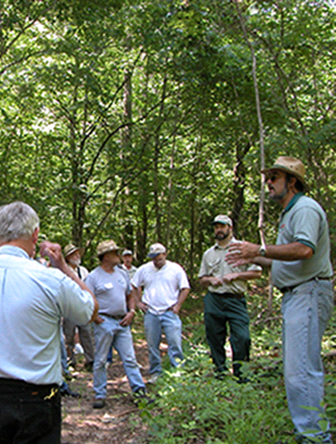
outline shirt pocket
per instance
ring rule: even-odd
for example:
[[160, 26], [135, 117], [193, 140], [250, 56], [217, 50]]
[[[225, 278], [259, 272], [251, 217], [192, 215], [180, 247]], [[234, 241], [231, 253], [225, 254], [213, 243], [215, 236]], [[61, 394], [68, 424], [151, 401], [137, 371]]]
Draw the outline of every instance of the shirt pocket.
[[221, 259], [219, 258], [213, 261], [208, 263], [209, 271], [209, 275], [216, 275], [220, 274], [220, 267]]

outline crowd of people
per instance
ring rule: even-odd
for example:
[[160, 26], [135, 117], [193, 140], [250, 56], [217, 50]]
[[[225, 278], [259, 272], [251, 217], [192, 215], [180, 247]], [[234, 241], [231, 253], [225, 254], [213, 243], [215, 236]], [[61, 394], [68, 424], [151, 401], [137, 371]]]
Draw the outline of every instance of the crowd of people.
[[[81, 265], [81, 248], [72, 244], [66, 245], [62, 252], [60, 245], [45, 241], [39, 245], [40, 261], [35, 260], [39, 229], [39, 215], [28, 205], [19, 201], [0, 207], [0, 444], [27, 442], [39, 444], [60, 443], [61, 417], [60, 394], [77, 395], [64, 385], [69, 365], [76, 368], [75, 337], [79, 338], [85, 359], [84, 368], [93, 372], [94, 408], [98, 409], [106, 407], [107, 389], [107, 363], [113, 360], [113, 348], [119, 355], [136, 403], [139, 399], [151, 402], [145, 383], [155, 383], [162, 374], [160, 345], [165, 334], [169, 361], [177, 377], [185, 361], [182, 343], [182, 324], [179, 313], [190, 291], [189, 280], [182, 266], [168, 259], [166, 246], [158, 242], [151, 245], [148, 252], [149, 261], [137, 268], [132, 264], [133, 252], [128, 249], [123, 250], [111, 239], [100, 242], [97, 247], [98, 266], [90, 272]], [[270, 197], [282, 207], [276, 245], [260, 245], [238, 240], [233, 236], [233, 221], [228, 215], [218, 214], [212, 221], [215, 243], [203, 255], [199, 273], [199, 283], [208, 289], [204, 299], [204, 324], [216, 377], [222, 379], [229, 373], [224, 345], [228, 337], [232, 350], [233, 376], [238, 383], [249, 383], [241, 369], [242, 363], [250, 359], [249, 317], [246, 303], [247, 281], [260, 278], [263, 267], [272, 267], [272, 282], [283, 294], [283, 351], [284, 375], [288, 404], [298, 441], [305, 444], [313, 442], [333, 443], [327, 427], [321, 428], [321, 418], [327, 418], [322, 406], [324, 373], [321, 358], [321, 340], [333, 308], [333, 273], [330, 257], [330, 242], [328, 224], [325, 212], [315, 200], [304, 195], [307, 188], [304, 166], [300, 160], [289, 157], [279, 157], [273, 165], [264, 171]], [[150, 378], [145, 382], [135, 355], [131, 326], [137, 310], [142, 311], [148, 352]]]

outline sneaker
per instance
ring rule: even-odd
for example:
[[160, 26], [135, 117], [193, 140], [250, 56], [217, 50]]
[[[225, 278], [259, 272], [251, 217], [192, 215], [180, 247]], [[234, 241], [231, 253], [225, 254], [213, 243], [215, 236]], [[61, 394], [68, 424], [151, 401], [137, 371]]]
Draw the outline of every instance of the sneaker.
[[326, 444], [333, 444], [333, 441], [329, 437], [324, 434], [324, 435], [321, 436], [321, 435], [314, 437], [313, 436], [311, 440], [307, 437], [300, 435], [295, 438], [296, 441], [300, 444], [311, 444], [315, 443]]
[[157, 381], [160, 375], [160, 373], [153, 373], [150, 378], [149, 378], [147, 382], [150, 384], [155, 384]]
[[61, 387], [59, 391], [60, 391], [61, 396], [67, 396], [76, 398], [80, 398], [82, 394], [72, 391], [68, 385], [64, 380]]
[[105, 399], [101, 398], [97, 398], [93, 404], [93, 408], [98, 409], [104, 408], [106, 404], [106, 403]]

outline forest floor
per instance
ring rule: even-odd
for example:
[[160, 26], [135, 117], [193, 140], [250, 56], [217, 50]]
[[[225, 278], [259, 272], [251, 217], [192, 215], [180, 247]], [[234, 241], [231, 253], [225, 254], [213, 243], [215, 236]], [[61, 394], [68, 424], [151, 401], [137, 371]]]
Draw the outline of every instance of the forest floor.
[[[108, 378], [106, 406], [102, 409], [93, 409], [94, 396], [93, 385], [93, 373], [84, 370], [83, 355], [78, 355], [78, 362], [76, 370], [73, 374], [74, 378], [68, 382], [71, 390], [80, 393], [81, 398], [63, 397], [62, 402], [62, 411], [63, 415], [61, 444], [98, 444], [102, 443], [113, 444], [147, 444], [154, 441], [146, 424], [142, 414], [151, 414], [150, 410], [143, 411], [135, 405], [133, 396], [130, 388], [120, 359], [118, 355], [114, 350], [112, 364], [107, 370]], [[147, 347], [143, 332], [142, 316], [138, 315], [132, 327], [134, 344], [137, 360], [141, 367], [141, 372], [150, 397], [155, 399], [158, 387], [147, 383], [149, 377]], [[183, 310], [181, 314], [184, 321], [183, 336], [184, 341], [188, 341], [190, 332], [202, 335], [198, 339], [192, 338], [197, 342], [203, 338], [204, 333], [200, 328], [200, 319], [195, 320], [188, 317], [192, 311], [198, 314], [200, 302], [193, 300], [190, 308]], [[330, 373], [335, 374], [335, 344], [324, 357], [326, 368]], [[167, 350], [167, 345], [163, 341], [160, 346], [162, 355], [166, 355]], [[257, 315], [260, 311], [251, 309], [254, 319], [260, 319]], [[232, 353], [228, 344], [226, 348], [228, 356]], [[333, 328], [331, 342], [336, 340]]]
[[[77, 364], [76, 370], [73, 374], [74, 378], [69, 382], [70, 389], [81, 394], [81, 398], [62, 397], [62, 411], [63, 415], [62, 430], [62, 444], [94, 444], [99, 443], [118, 444], [122, 443], [143, 444], [147, 441], [147, 434], [146, 425], [142, 422], [140, 409], [135, 405], [130, 387], [127, 380], [119, 355], [114, 351], [112, 365], [107, 369], [108, 379], [106, 406], [102, 409], [93, 409], [94, 396], [93, 385], [93, 372], [84, 371], [82, 363]], [[134, 345], [138, 362], [143, 367], [141, 371], [145, 384], [149, 378], [146, 345], [144, 341], [137, 341]], [[147, 388], [149, 393], [154, 387], [148, 384]]]

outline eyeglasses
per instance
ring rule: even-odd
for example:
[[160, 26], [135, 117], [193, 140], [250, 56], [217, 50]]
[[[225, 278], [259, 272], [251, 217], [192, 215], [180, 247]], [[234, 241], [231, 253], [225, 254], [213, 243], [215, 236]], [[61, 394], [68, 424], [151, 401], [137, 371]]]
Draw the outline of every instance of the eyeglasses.
[[275, 173], [276, 174], [271, 174], [271, 175], [266, 177], [266, 183], [267, 181], [274, 182], [278, 179], [279, 179], [279, 175]]

